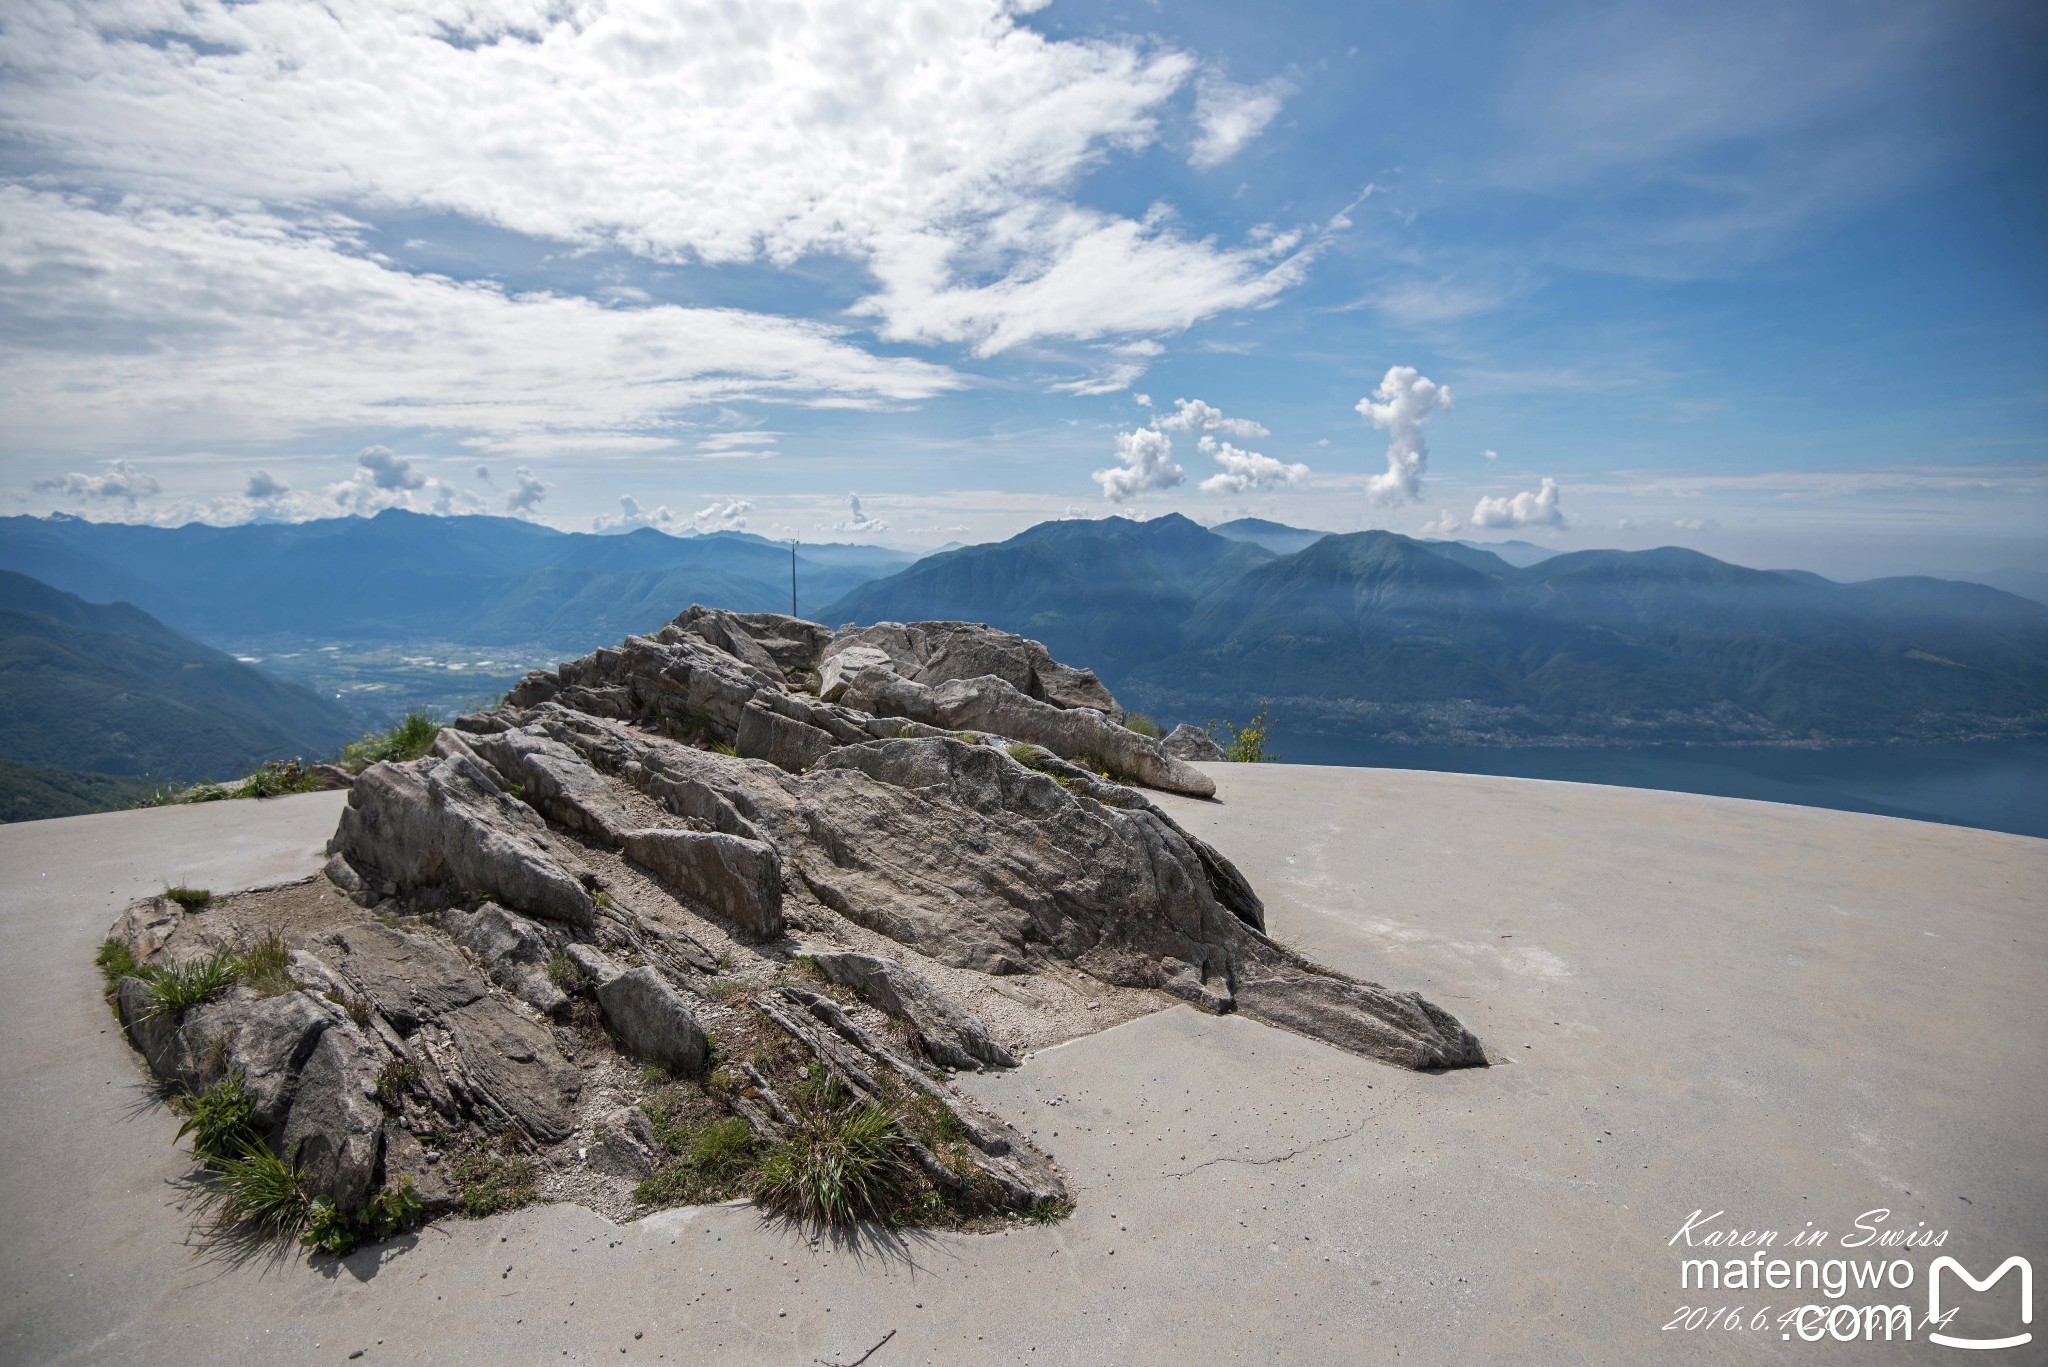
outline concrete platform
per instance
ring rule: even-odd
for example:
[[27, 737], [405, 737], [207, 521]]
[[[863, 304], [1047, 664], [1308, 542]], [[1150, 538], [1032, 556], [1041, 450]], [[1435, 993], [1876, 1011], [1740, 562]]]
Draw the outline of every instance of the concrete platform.
[[[1780, 1231], [1782, 1256], [1908, 1258], [1912, 1289], [1851, 1298], [1925, 1305], [1928, 1260], [1951, 1253], [1981, 1276], [2013, 1253], [2048, 1273], [2048, 841], [1851, 814], [1621, 789], [1393, 771], [1216, 766], [1221, 802], [1165, 801], [1240, 864], [1265, 898], [1276, 935], [1348, 970], [1425, 992], [1460, 1014], [1508, 1063], [1440, 1076], [1405, 1074], [1249, 1022], [1175, 1009], [1046, 1052], [972, 1087], [1036, 1133], [1068, 1170], [1081, 1204], [1070, 1222], [998, 1236], [816, 1246], [737, 1207], [668, 1212], [620, 1229], [571, 1206], [443, 1225], [337, 1268], [214, 1260], [188, 1247], [170, 1115], [141, 1106], [140, 1075], [99, 998], [89, 956], [119, 905], [176, 879], [225, 889], [312, 870], [340, 803], [337, 794], [0, 827], [0, 1155], [0, 1362], [93, 1363], [390, 1362], [854, 1362], [874, 1363], [1561, 1362], [2043, 1361], [2042, 1343], [1973, 1358], [1929, 1343], [1810, 1344], [1749, 1323], [1824, 1298], [1807, 1291], [1684, 1292], [1672, 1237], [1694, 1212], [1727, 1212], [1713, 1227]], [[1947, 1229], [1939, 1250], [1782, 1250], [1810, 1222], [1840, 1239], [1877, 1208], [1887, 1229]], [[2012, 1277], [1968, 1301], [1952, 1332], [2018, 1332]], [[1744, 1307], [1743, 1330], [1664, 1330], [1679, 1306]]]

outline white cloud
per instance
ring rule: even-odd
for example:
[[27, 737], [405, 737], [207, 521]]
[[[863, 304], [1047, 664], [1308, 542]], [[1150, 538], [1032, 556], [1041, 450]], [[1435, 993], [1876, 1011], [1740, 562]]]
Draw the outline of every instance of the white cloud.
[[[961, 384], [956, 373], [919, 360], [871, 356], [827, 325], [717, 308], [609, 308], [584, 299], [396, 271], [373, 259], [354, 224], [331, 218], [307, 224], [260, 212], [188, 210], [136, 199], [103, 210], [83, 198], [0, 186], [0, 312], [13, 323], [0, 345], [0, 449], [139, 441], [281, 440], [340, 429], [425, 429], [476, 434], [476, 445], [537, 455], [625, 443], [636, 449], [673, 443], [647, 432], [690, 407], [744, 398], [869, 408], [916, 402]], [[32, 344], [36, 337], [64, 337], [64, 346]]]
[[408, 460], [398, 456], [383, 446], [374, 445], [364, 449], [357, 457], [357, 464], [367, 477], [370, 484], [377, 489], [390, 491], [420, 489], [426, 482], [425, 477], [414, 470]]
[[1199, 488], [1207, 494], [1241, 494], [1256, 489], [1290, 486], [1304, 481], [1310, 473], [1309, 467], [1302, 463], [1286, 464], [1260, 453], [1244, 451], [1206, 435], [1200, 441], [1200, 449], [1209, 454], [1223, 467], [1222, 472], [1202, 481]]
[[[1081, 208], [1067, 197], [1074, 182], [1108, 158], [1156, 142], [1158, 113], [1197, 71], [1193, 56], [1137, 38], [1052, 39], [1018, 22], [1030, 0], [849, 0], [807, 7], [628, 0], [421, 7], [385, 0], [330, 7], [312, 0], [194, 0], [127, 11], [32, 7], [0, 29], [0, 126], [60, 162], [75, 183], [245, 211], [250, 204], [353, 205], [453, 214], [537, 238], [619, 248], [664, 262], [791, 264], [809, 255], [837, 255], [871, 269], [881, 287], [859, 305], [891, 340], [966, 341], [988, 355], [1036, 338], [1172, 331], [1220, 311], [1263, 304], [1298, 277], [1298, 260], [1267, 268], [1257, 251], [1185, 238], [1160, 214], [1137, 220]], [[1220, 159], [1244, 144], [1278, 110], [1278, 93], [1209, 80], [1198, 90], [1199, 157]]]
[[1462, 529], [1463, 524], [1461, 519], [1449, 509], [1442, 509], [1437, 517], [1423, 524], [1418, 535], [1425, 537], [1442, 537], [1452, 535]]
[[1498, 457], [1497, 451], [1490, 449], [1486, 449], [1481, 452], [1482, 458], [1490, 462], [1497, 461]]
[[645, 508], [631, 494], [620, 497], [621, 512], [617, 514], [599, 514], [592, 521], [592, 531], [602, 532], [618, 528], [654, 527], [660, 529], [667, 529], [680, 523], [681, 518], [664, 505], [650, 509]]
[[868, 516], [864, 511], [858, 494], [849, 493], [846, 500], [849, 512], [849, 517], [824, 529], [832, 531], [863, 534], [884, 532], [888, 530], [889, 523]]
[[1100, 484], [1106, 497], [1115, 502], [1121, 502], [1147, 491], [1174, 487], [1185, 483], [1185, 471], [1171, 461], [1172, 439], [1163, 431], [1148, 427], [1119, 433], [1115, 442], [1117, 466], [1094, 472], [1091, 477]]
[[769, 449], [775, 446], [782, 433], [766, 431], [715, 432], [698, 440], [695, 449], [698, 454], [718, 458], [767, 458], [775, 453]]
[[1694, 517], [1682, 517], [1673, 520], [1672, 525], [1679, 530], [1698, 532], [1714, 529], [1717, 525], [1713, 520]]
[[1152, 400], [1150, 395], [1146, 393], [1134, 393], [1133, 398], [1134, 402], [1139, 406], [1148, 408], [1152, 407]]
[[1218, 409], [1202, 400], [1175, 399], [1175, 412], [1155, 418], [1153, 425], [1164, 431], [1191, 433], [1217, 433], [1242, 440], [1257, 440], [1271, 435], [1269, 430], [1255, 421], [1227, 417]]
[[489, 466], [483, 463], [478, 463], [474, 468], [473, 473], [476, 479], [487, 485], [491, 485], [493, 481], [492, 473]]
[[723, 502], [714, 502], [693, 515], [693, 522], [700, 528], [710, 531], [745, 531], [746, 523], [745, 515], [753, 508], [751, 502], [743, 499], [734, 499]]
[[515, 487], [507, 493], [504, 505], [507, 511], [522, 514], [531, 514], [544, 499], [553, 485], [538, 478], [526, 467], [522, 466], [515, 469]]
[[1554, 478], [1544, 477], [1537, 491], [1520, 491], [1509, 497], [1481, 497], [1475, 506], [1471, 520], [1473, 528], [1504, 529], [1564, 526], [1565, 520], [1559, 501], [1559, 486]]
[[1278, 114], [1290, 89], [1283, 81], [1257, 86], [1239, 85], [1213, 74], [1206, 74], [1198, 81], [1195, 115], [1199, 133], [1188, 159], [1196, 169], [1211, 169], [1227, 161], [1262, 132]]
[[1427, 449], [1421, 429], [1438, 412], [1452, 409], [1451, 391], [1422, 376], [1411, 366], [1391, 366], [1374, 393], [1358, 402], [1355, 409], [1376, 427], [1389, 432], [1386, 472], [1368, 481], [1366, 494], [1372, 502], [1383, 504], [1416, 501], [1420, 496], [1420, 487], [1427, 460]]
[[249, 475], [243, 497], [255, 502], [272, 502], [290, 493], [290, 486], [275, 478], [268, 470], [259, 468]]
[[139, 500], [160, 494], [162, 486], [157, 479], [125, 459], [110, 462], [104, 474], [94, 475], [72, 472], [59, 477], [35, 480], [31, 486], [35, 491], [73, 498], [122, 501], [132, 506]]

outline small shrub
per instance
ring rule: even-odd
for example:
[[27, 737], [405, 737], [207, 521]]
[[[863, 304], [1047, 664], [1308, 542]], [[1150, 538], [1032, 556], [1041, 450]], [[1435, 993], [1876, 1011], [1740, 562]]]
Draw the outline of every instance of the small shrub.
[[1034, 1223], [1041, 1224], [1057, 1223], [1071, 1215], [1074, 1209], [1072, 1200], [1042, 1197], [1034, 1201], [1027, 1213], [1027, 1218]]
[[1270, 748], [1269, 704], [1262, 702], [1261, 709], [1252, 719], [1241, 726], [1226, 719], [1211, 720], [1208, 728], [1219, 740], [1229, 761], [1242, 763], [1275, 762], [1281, 757]]
[[211, 1160], [212, 1182], [204, 1201], [220, 1227], [243, 1225], [265, 1236], [283, 1236], [303, 1228], [309, 1215], [309, 1204], [298, 1171], [257, 1141], [245, 1146], [234, 1155]]
[[197, 910], [207, 904], [211, 898], [210, 890], [202, 888], [194, 888], [181, 885], [166, 888], [162, 896], [175, 903], [188, 912]]
[[310, 1204], [301, 1243], [308, 1251], [343, 1256], [363, 1243], [385, 1241], [418, 1222], [423, 1206], [408, 1177], [401, 1177], [397, 1186], [383, 1187], [359, 1211], [343, 1211], [326, 1197], [317, 1198]]
[[811, 1224], [848, 1225], [862, 1220], [895, 1224], [912, 1181], [893, 1111], [876, 1101], [855, 1107], [806, 1110], [783, 1142], [764, 1161], [755, 1200], [766, 1209]]
[[423, 710], [414, 710], [384, 732], [369, 734], [344, 748], [342, 764], [356, 773], [377, 762], [404, 762], [420, 758], [428, 753], [442, 727], [432, 714]]
[[150, 1016], [179, 1015], [189, 1008], [213, 999], [232, 985], [240, 974], [240, 964], [235, 956], [223, 951], [202, 960], [175, 967], [152, 968], [143, 972], [151, 998]]
[[106, 989], [110, 993], [116, 989], [123, 978], [138, 975], [140, 970], [127, 943], [117, 938], [110, 937], [105, 939], [96, 954], [94, 961], [101, 971]]
[[600, 888], [593, 891], [592, 898], [599, 908], [610, 909], [615, 908], [615, 900], [607, 890]]
[[243, 952], [238, 959], [240, 975], [261, 997], [270, 997], [297, 990], [299, 985], [289, 976], [290, 952], [276, 933], [272, 931], [252, 948]]
[[399, 1109], [407, 1092], [421, 1083], [423, 1075], [418, 1064], [404, 1058], [392, 1058], [381, 1069], [374, 1091], [377, 1099], [386, 1109], [394, 1111]]
[[724, 1003], [730, 1003], [749, 996], [755, 988], [755, 984], [744, 979], [725, 977], [713, 977], [705, 986], [705, 992], [715, 1000]]
[[573, 993], [584, 987], [585, 979], [582, 969], [570, 955], [562, 951], [556, 951], [546, 962], [545, 969], [550, 979], [564, 992]]
[[239, 790], [240, 797], [263, 798], [315, 791], [315, 781], [297, 759], [287, 761], [273, 761], [247, 775]]
[[1147, 714], [1134, 712], [1126, 715], [1124, 725], [1129, 731], [1157, 740], [1161, 735], [1161, 729], [1155, 719]]
[[528, 1160], [474, 1151], [455, 1166], [455, 1176], [461, 1191], [461, 1204], [464, 1215], [476, 1218], [530, 1204], [537, 1196], [534, 1164]]
[[261, 1142], [253, 1123], [254, 1102], [246, 1089], [243, 1075], [236, 1071], [189, 1101], [187, 1115], [176, 1136], [180, 1141], [190, 1136], [194, 1155], [204, 1160], [232, 1159]]

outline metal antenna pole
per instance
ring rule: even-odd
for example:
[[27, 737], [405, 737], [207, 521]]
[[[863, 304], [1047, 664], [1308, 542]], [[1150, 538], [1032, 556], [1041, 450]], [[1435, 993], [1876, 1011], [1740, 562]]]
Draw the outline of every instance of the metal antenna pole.
[[791, 583], [792, 603], [791, 614], [792, 618], [798, 616], [797, 605], [797, 540], [792, 537], [791, 548]]

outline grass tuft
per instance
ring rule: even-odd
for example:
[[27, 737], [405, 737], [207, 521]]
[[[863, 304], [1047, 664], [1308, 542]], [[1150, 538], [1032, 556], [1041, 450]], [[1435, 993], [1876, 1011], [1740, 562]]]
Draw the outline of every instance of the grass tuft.
[[372, 733], [343, 748], [342, 765], [357, 773], [377, 762], [404, 762], [421, 758], [429, 752], [442, 725], [429, 711], [416, 710], [409, 713], [400, 721], [381, 733]]
[[213, 999], [232, 986], [241, 973], [240, 962], [236, 957], [222, 950], [208, 958], [180, 966], [148, 969], [142, 972], [152, 1000], [150, 1016], [179, 1015], [189, 1008]]
[[256, 1140], [229, 1156], [216, 1158], [209, 1163], [213, 1178], [204, 1200], [218, 1227], [245, 1226], [264, 1236], [285, 1236], [300, 1230], [308, 1220], [309, 1204], [298, 1171]]
[[401, 1107], [405, 1093], [422, 1083], [423, 1075], [418, 1064], [404, 1058], [392, 1058], [381, 1068], [374, 1092], [376, 1098], [387, 1110], [396, 1111]]
[[101, 971], [107, 992], [112, 993], [123, 978], [138, 975], [141, 971], [128, 944], [120, 939], [110, 937], [105, 939], [96, 954], [94, 961]]
[[643, 1204], [663, 1207], [725, 1199], [741, 1189], [741, 1182], [756, 1160], [757, 1142], [751, 1127], [742, 1119], [731, 1114], [692, 1124], [676, 1109], [656, 1102], [643, 1107], [658, 1141], [675, 1158], [637, 1186], [634, 1197]]
[[240, 976], [261, 997], [267, 998], [297, 990], [300, 985], [289, 976], [290, 952], [273, 930], [253, 947], [243, 952], [238, 959]]
[[789, 1135], [763, 1162], [756, 1201], [765, 1208], [805, 1223], [843, 1226], [866, 1220], [886, 1225], [895, 1223], [907, 1203], [905, 1197], [913, 1181], [894, 1111], [877, 1101], [855, 1106], [816, 1105], [805, 1108]]
[[234, 1072], [187, 1102], [187, 1115], [176, 1136], [180, 1141], [190, 1136], [194, 1155], [203, 1160], [231, 1160], [262, 1143], [253, 1123], [254, 1101], [246, 1089], [243, 1073]]
[[196, 910], [206, 905], [211, 899], [210, 890], [179, 885], [166, 888], [161, 896], [175, 903], [188, 912]]
[[454, 1173], [461, 1192], [461, 1207], [464, 1214], [476, 1218], [530, 1204], [538, 1197], [535, 1168], [531, 1160], [473, 1152], [456, 1165]]
[[1144, 713], [1133, 712], [1127, 714], [1124, 723], [1125, 728], [1138, 734], [1154, 739], [1160, 739], [1161, 729], [1155, 719]]
[[574, 993], [582, 989], [586, 984], [584, 973], [573, 957], [563, 951], [557, 951], [546, 961], [545, 970], [555, 985], [566, 993]]

